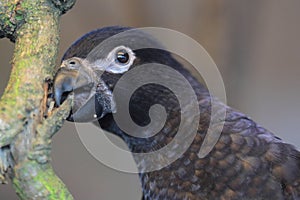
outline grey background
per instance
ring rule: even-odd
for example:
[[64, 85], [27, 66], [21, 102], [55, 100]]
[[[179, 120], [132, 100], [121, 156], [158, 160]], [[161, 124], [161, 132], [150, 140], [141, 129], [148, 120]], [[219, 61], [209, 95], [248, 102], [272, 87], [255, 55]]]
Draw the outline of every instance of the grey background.
[[[300, 32], [299, 17], [300, 1], [294, 0], [281, 1], [277, 0], [262, 1], [218, 0], [166, 0], [162, 1], [158, 0], [79, 0], [74, 8], [61, 18], [61, 40], [59, 58], [75, 39], [93, 29], [109, 25], [119, 25], [139, 27], [154, 26], [169, 28], [185, 33], [203, 45], [213, 58], [220, 70], [224, 80], [228, 99], [228, 104], [246, 113], [262, 125], [275, 133], [286, 141], [300, 147], [300, 136], [298, 132], [300, 104], [300, 66], [300, 42], [299, 38]], [[66, 123], [59, 133], [55, 136], [52, 155], [54, 168], [57, 173], [66, 184], [76, 199], [87, 199], [91, 200], [102, 199], [108, 200], [123, 199], [127, 200], [140, 199], [141, 194], [137, 175], [118, 172], [103, 165], [94, 159], [85, 149], [81, 143], [72, 123]], [[0, 42], [0, 94], [2, 94], [9, 77], [11, 57], [13, 53], [13, 44], [3, 38]], [[10, 185], [0, 185], [0, 199], [13, 200], [17, 198]]]

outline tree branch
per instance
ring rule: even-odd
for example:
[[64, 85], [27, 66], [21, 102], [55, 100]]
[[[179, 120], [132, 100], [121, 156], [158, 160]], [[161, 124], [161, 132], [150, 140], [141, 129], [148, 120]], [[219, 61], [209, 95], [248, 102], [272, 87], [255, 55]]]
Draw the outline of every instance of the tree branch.
[[15, 47], [12, 65], [12, 70], [9, 82], [0, 102], [0, 180], [6, 178], [8, 167], [12, 169], [10, 174], [17, 193], [21, 199], [73, 199], [71, 195], [61, 181], [55, 174], [49, 162], [51, 145], [51, 139], [55, 132], [61, 127], [64, 120], [70, 111], [71, 103], [71, 98], [61, 107], [53, 111], [52, 115], [45, 119], [45, 88], [43, 87], [45, 79], [52, 76], [56, 60], [59, 38], [59, 29], [58, 25], [60, 15], [64, 13], [74, 5], [75, 0], [0, 0], [0, 37], [8, 37], [11, 41], [15, 41]]

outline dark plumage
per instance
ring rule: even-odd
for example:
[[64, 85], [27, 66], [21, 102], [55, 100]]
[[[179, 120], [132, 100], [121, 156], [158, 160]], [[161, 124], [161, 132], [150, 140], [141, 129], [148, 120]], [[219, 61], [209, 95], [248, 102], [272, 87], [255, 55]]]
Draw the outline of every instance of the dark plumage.
[[[206, 199], [210, 200], [219, 199], [276, 199], [293, 200], [300, 199], [300, 153], [291, 145], [284, 142], [243, 114], [227, 106], [210, 96], [206, 88], [166, 51], [149, 48], [134, 50], [133, 46], [140, 42], [147, 43], [156, 43], [156, 41], [139, 31], [134, 31], [129, 35], [117, 40], [110, 46], [104, 46], [98, 55], [93, 55], [88, 58], [89, 63], [104, 58], [112, 48], [122, 45], [133, 49], [136, 58], [128, 70], [131, 70], [142, 63], [160, 63], [171, 67], [179, 72], [187, 79], [194, 90], [197, 97], [201, 114], [197, 133], [192, 143], [179, 159], [167, 166], [159, 170], [150, 172], [143, 172], [143, 158], [134, 156], [140, 170], [140, 178], [143, 191], [143, 199]], [[115, 109], [107, 104], [114, 99], [111, 92], [117, 82], [124, 73], [117, 73], [104, 71], [100, 77], [96, 71], [94, 75], [89, 75], [89, 80], [84, 80], [82, 86], [74, 88], [74, 81], [83, 74], [89, 74], [90, 69], [82, 59], [86, 59], [89, 53], [103, 41], [113, 35], [132, 29], [120, 27], [107, 27], [86, 34], [73, 44], [64, 55], [62, 60], [65, 67], [59, 69], [55, 77], [54, 86], [56, 104], [60, 104], [64, 93], [75, 89], [75, 106], [68, 120], [83, 121], [91, 121], [93, 113], [98, 116], [98, 122], [102, 128], [121, 137], [127, 144], [132, 152], [149, 152], [159, 149], [169, 143], [175, 136], [179, 126], [181, 109], [175, 95], [167, 88], [157, 84], [148, 84], [141, 87], [133, 93], [129, 104], [130, 116], [137, 125], [144, 126], [150, 123], [149, 108], [156, 103], [165, 107], [167, 114], [167, 121], [159, 133], [149, 138], [137, 138], [123, 132], [116, 123], [112, 115]], [[211, 118], [217, 117], [217, 114], [211, 114], [211, 104], [213, 100], [220, 110], [226, 109], [226, 117], [221, 136], [211, 152], [205, 158], [199, 158], [197, 154], [206, 135], [208, 126]], [[91, 102], [95, 103], [96, 108], [82, 101], [92, 89], [96, 88]], [[216, 122], [212, 125], [213, 131], [221, 122]], [[180, 88], [180, 82], [173, 80], [174, 84]], [[166, 75], [162, 74], [160, 78], [170, 78]], [[73, 57], [80, 58], [74, 62]], [[72, 64], [77, 65], [71, 69]], [[124, 87], [124, 93], [126, 93], [126, 87]]]

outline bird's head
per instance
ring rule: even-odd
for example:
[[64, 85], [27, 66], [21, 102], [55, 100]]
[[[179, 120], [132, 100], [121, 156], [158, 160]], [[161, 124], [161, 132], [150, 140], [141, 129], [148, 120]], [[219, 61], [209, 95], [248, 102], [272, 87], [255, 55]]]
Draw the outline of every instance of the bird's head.
[[[66, 94], [73, 91], [75, 96], [74, 101], [74, 105], [72, 109], [72, 114], [69, 119], [79, 122], [87, 122], [103, 116], [107, 113], [111, 113], [115, 112], [114, 99], [113, 100], [112, 90], [117, 79], [131, 67], [136, 59], [135, 54], [129, 47], [123, 46], [118, 46], [113, 48], [102, 58], [92, 61], [85, 58], [73, 57], [63, 60], [61, 65], [55, 77], [54, 86], [54, 95], [57, 106], [64, 100]], [[102, 77], [102, 76], [110, 76], [105, 82]]]
[[[167, 155], [169, 160], [176, 159], [188, 148], [197, 132], [200, 116], [198, 100], [202, 100], [203, 109], [208, 110], [210, 105], [209, 95], [205, 87], [185, 68], [187, 63], [183, 58], [178, 62], [179, 55], [175, 56], [158, 42], [157, 38], [162, 35], [150, 35], [154, 33], [138, 29], [119, 27], [106, 27], [86, 34], [71, 45], [64, 55], [60, 66], [54, 78], [54, 94], [55, 102], [59, 106], [70, 92], [74, 93], [74, 102], [71, 113], [67, 120], [78, 122], [93, 122], [105, 130], [121, 137], [128, 145], [132, 152], [138, 153], [145, 152], [151, 152], [168, 144], [167, 148], [162, 151], [162, 155]], [[202, 119], [204, 124], [209, 123], [209, 115], [205, 115]], [[141, 158], [141, 166], [152, 166], [144, 163]], [[174, 149], [179, 152], [174, 153]]]
[[78, 40], [67, 50], [62, 59], [62, 63], [55, 76], [54, 83], [54, 97], [57, 105], [59, 106], [69, 92], [74, 91], [74, 104], [71, 115], [69, 116], [68, 120], [79, 122], [86, 122], [101, 118], [107, 114], [116, 112], [116, 106], [114, 101], [113, 90], [120, 77], [137, 66], [147, 63], [160, 63], [175, 67], [179, 65], [175, 59], [167, 52], [162, 50], [161, 45], [149, 35], [139, 30], [130, 28], [118, 27], [108, 27], [93, 31], [85, 35]]

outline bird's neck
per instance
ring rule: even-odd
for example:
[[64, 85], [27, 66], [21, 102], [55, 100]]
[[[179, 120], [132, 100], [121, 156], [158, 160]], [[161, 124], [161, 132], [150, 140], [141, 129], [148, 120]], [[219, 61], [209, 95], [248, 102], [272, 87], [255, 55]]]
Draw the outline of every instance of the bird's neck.
[[[182, 119], [182, 107], [180, 107], [177, 97], [168, 89], [154, 84], [150, 84], [136, 91], [133, 95], [129, 106], [130, 116], [135, 123], [140, 126], [145, 126], [151, 122], [149, 115], [149, 109], [152, 105], [157, 104], [163, 106], [166, 111], [167, 115], [166, 121], [162, 129], [149, 138], [143, 138], [135, 137], [122, 131], [114, 120], [112, 115], [107, 115], [99, 121], [102, 128], [119, 136], [123, 139], [133, 153], [133, 157], [140, 173], [140, 178], [142, 185], [144, 191], [148, 191], [153, 195], [158, 195], [157, 189], [162, 192], [167, 192], [172, 193], [172, 189], [175, 191], [185, 187], [195, 191], [202, 187], [210, 188], [208, 178], [210, 176], [199, 167], [196, 172], [193, 167], [198, 159], [197, 153], [198, 153], [206, 133], [207, 128], [210, 121], [210, 96], [204, 87], [196, 80], [192, 78], [190, 81], [197, 97], [198, 104], [201, 115], [200, 119], [198, 123], [196, 132], [190, 133], [188, 129], [177, 139], [179, 127]], [[198, 164], [204, 168], [206, 160], [202, 159]], [[191, 115], [188, 119], [192, 121], [195, 116]], [[175, 184], [171, 187], [168, 184], [170, 183]], [[163, 148], [170, 146], [170, 148], [166, 149]], [[187, 183], [188, 180], [193, 182]]]
[[[170, 89], [164, 86], [157, 84], [146, 84], [136, 90], [135, 91], [130, 98], [129, 107], [129, 112], [130, 116], [126, 116], [126, 120], [132, 120], [136, 127], [144, 127], [150, 124], [154, 121], [160, 121], [153, 117], [152, 118], [150, 111], [153, 105], [159, 105], [166, 111], [166, 119], [162, 128], [156, 132], [150, 133], [153, 137], [145, 137], [145, 132], [137, 130], [138, 135], [133, 136], [130, 131], [128, 134], [115, 120], [113, 116], [110, 114], [99, 120], [100, 126], [104, 129], [121, 137], [125, 142], [133, 153], [144, 153], [156, 151], [169, 144], [175, 137], [180, 127], [180, 123], [184, 120], [190, 120], [194, 119], [196, 113], [191, 113], [184, 111], [184, 108], [188, 107], [193, 103], [188, 101], [183, 105], [181, 105], [177, 95]], [[210, 120], [205, 121], [210, 111], [210, 96], [206, 88], [194, 77], [189, 72], [179, 65], [176, 70], [178, 70], [191, 87], [196, 99], [193, 101], [198, 101], [197, 105], [201, 114], [202, 124], [207, 122]], [[177, 81], [177, 79], [171, 79], [172, 84], [176, 86], [177, 89], [181, 91], [182, 96], [186, 95], [189, 100], [190, 94], [186, 93], [187, 87], [183, 86], [182, 81]], [[166, 77], [162, 77], [162, 79], [170, 79], [167, 74]], [[185, 121], [185, 125], [189, 126], [189, 123]], [[185, 137], [180, 139], [185, 140]], [[117, 106], [117, 113], [118, 111], [118, 104]], [[194, 108], [195, 111], [198, 108]], [[185, 135], [189, 135], [186, 132]], [[183, 117], [185, 114], [185, 119]]]

